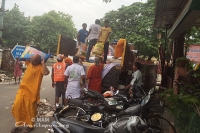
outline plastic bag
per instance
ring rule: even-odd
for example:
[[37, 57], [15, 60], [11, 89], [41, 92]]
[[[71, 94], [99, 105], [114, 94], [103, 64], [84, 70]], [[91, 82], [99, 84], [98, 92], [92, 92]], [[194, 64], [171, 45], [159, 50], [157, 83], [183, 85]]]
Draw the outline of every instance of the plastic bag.
[[102, 55], [104, 48], [104, 42], [97, 42], [96, 45], [95, 45], [93, 50], [92, 53], [100, 56]]
[[52, 54], [47, 54], [36, 49], [32, 47], [28, 46], [27, 46], [25, 50], [22, 54], [20, 58], [18, 59], [21, 61], [25, 61], [30, 59], [32, 55], [33, 56], [35, 54], [39, 54], [39, 55], [42, 57], [40, 58], [45, 60], [45, 63], [51, 55]]
[[113, 93], [114, 89], [111, 85], [110, 90], [111, 91], [107, 91], [102, 95], [106, 98], [107, 97], [109, 97], [113, 96], [114, 92]]

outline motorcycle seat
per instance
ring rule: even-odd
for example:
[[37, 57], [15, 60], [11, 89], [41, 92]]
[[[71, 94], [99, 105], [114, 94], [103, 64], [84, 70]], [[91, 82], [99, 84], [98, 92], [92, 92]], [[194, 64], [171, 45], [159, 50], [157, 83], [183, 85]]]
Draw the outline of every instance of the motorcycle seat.
[[86, 111], [87, 113], [87, 111], [92, 112], [90, 111], [98, 112], [102, 111], [105, 106], [96, 105], [92, 105], [94, 104], [90, 101], [85, 100], [85, 101], [78, 99], [70, 99], [69, 102], [70, 105], [74, 105], [80, 107]]
[[68, 103], [70, 104], [68, 105], [74, 105], [80, 107], [84, 109], [88, 109], [88, 106], [84, 104], [84, 101], [79, 99], [69, 99]]
[[106, 129], [94, 126], [82, 121], [80, 121], [64, 118], [60, 118], [59, 121], [63, 124], [69, 126], [69, 129], [73, 129], [74, 130], [73, 133], [75, 132], [80, 133], [104, 133], [104, 130]]

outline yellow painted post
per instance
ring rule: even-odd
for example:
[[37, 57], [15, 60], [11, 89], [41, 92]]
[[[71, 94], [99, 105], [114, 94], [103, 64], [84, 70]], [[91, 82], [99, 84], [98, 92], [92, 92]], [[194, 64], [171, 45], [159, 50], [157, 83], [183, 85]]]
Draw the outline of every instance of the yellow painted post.
[[126, 46], [126, 39], [124, 42], [123, 51], [121, 64], [121, 69], [123, 66], [125, 58]]
[[57, 56], [58, 55], [60, 50], [60, 46], [61, 34], [60, 33], [58, 40], [57, 54], [56, 52]]

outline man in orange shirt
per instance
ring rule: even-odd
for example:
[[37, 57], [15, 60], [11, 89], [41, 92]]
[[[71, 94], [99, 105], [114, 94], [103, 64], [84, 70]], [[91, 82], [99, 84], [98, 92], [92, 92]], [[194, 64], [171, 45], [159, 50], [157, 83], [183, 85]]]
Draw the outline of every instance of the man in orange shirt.
[[55, 88], [55, 106], [58, 106], [59, 102], [59, 96], [60, 98], [62, 94], [62, 103], [64, 106], [65, 90], [64, 85], [65, 77], [64, 73], [66, 68], [66, 63], [63, 62], [63, 60], [64, 56], [60, 54], [56, 57], [57, 59], [57, 63], [53, 64], [52, 69], [52, 76], [51, 74], [52, 82], [52, 87]]
[[106, 20], [104, 22], [104, 28], [103, 26], [100, 30], [100, 32], [97, 42], [104, 42], [104, 64], [106, 64], [108, 52], [109, 46], [109, 38], [110, 34], [112, 31], [110, 27], [109, 26], [109, 22], [110, 21]]
[[101, 89], [102, 79], [102, 74], [103, 68], [104, 66], [101, 58], [99, 57], [95, 57], [95, 64], [93, 65], [89, 68], [86, 80], [89, 80], [88, 87], [88, 89], [98, 91], [100, 93], [102, 93], [102, 87]]
[[43, 76], [44, 75], [48, 75], [49, 73], [49, 71], [47, 67], [45, 66], [44, 61], [45, 60], [41, 61], [41, 57], [39, 54], [35, 54], [35, 55], [31, 57], [30, 61], [27, 61], [26, 64], [27, 66], [26, 71], [23, 78], [16, 96], [12, 109], [12, 113], [14, 117], [16, 124], [15, 122], [15, 127], [9, 132], [11, 133], [15, 133], [21, 131], [23, 126], [27, 125], [28, 126], [24, 132], [25, 133], [31, 132], [34, 128], [34, 119], [36, 118], [37, 108], [37, 104], [38, 100], [40, 97], [40, 88]]

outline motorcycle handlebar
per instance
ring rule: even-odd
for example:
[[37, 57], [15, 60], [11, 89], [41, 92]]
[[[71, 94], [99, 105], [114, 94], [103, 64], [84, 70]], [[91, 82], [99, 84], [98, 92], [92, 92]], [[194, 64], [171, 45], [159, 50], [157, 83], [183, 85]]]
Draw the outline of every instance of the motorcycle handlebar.
[[119, 117], [127, 113], [126, 112], [122, 111], [117, 115], [110, 118], [113, 119], [114, 119]]

